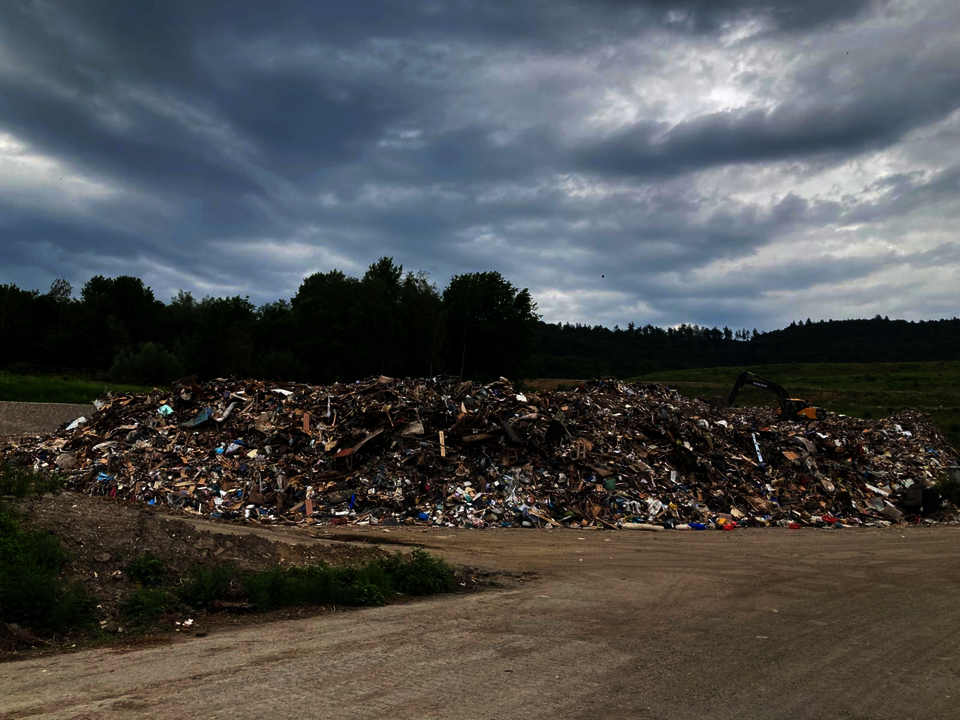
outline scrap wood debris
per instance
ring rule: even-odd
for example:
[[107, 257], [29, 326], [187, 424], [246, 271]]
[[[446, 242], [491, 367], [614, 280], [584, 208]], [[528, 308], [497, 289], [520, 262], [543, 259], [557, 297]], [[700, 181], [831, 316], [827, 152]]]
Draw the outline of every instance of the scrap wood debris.
[[787, 525], [846, 526], [916, 520], [954, 520], [954, 510], [930, 487], [958, 458], [926, 413], [908, 412], [875, 422], [834, 415], [813, 423], [776, 422], [771, 408], [716, 409], [703, 400], [687, 400], [660, 384], [626, 384], [611, 378], [590, 381], [569, 392], [523, 393], [504, 379], [484, 385], [450, 377], [398, 380], [381, 376], [350, 384], [318, 386], [218, 379], [198, 384], [194, 377], [175, 382], [171, 391], [103, 396], [91, 418], [80, 418], [51, 435], [10, 441], [0, 449], [3, 462], [28, 462], [42, 472], [60, 472], [74, 491], [159, 504], [215, 518], [286, 524], [583, 527], [655, 529]]

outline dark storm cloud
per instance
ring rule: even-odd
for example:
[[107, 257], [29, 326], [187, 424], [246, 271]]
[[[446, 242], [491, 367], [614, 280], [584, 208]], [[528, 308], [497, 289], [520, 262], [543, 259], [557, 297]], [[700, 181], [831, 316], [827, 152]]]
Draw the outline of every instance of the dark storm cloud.
[[930, 177], [924, 177], [922, 173], [902, 173], [889, 176], [873, 184], [870, 188], [881, 192], [875, 201], [851, 204], [843, 215], [843, 220], [848, 223], [875, 222], [897, 216], [902, 216], [919, 209], [939, 205], [945, 201], [952, 201], [960, 197], [960, 164], [943, 170]]
[[189, 195], [201, 194], [212, 197], [258, 191], [257, 184], [236, 169], [219, 162], [202, 147], [189, 144], [186, 137], [154, 115], [137, 113], [131, 120], [137, 127], [135, 134], [112, 128], [96, 117], [96, 109], [86, 100], [77, 97], [59, 98], [38, 86], [0, 82], [0, 119], [5, 129], [52, 154], [93, 172], [162, 191], [169, 190]]
[[874, 0], [808, 0], [801, 2], [790, 0], [642, 0], [638, 3], [633, 0], [612, 0], [611, 5], [638, 5], [647, 7], [666, 25], [674, 28], [697, 32], [712, 32], [726, 22], [748, 19], [761, 19], [770, 23], [772, 27], [784, 30], [803, 30], [853, 19], [862, 14], [866, 9], [885, 4]]
[[[926, 273], [960, 264], [942, 234], [955, 202], [960, 158], [948, 158], [951, 114], [960, 106], [960, 76], [949, 3], [740, 0], [535, 1], [511, 3], [380, 0], [376, 2], [130, 2], [96, 5], [28, 0], [0, 7], [0, 247], [6, 253], [0, 279], [40, 285], [63, 273], [79, 284], [96, 271], [139, 274], [165, 298], [180, 286], [200, 293], [246, 293], [259, 302], [291, 295], [305, 273], [337, 266], [355, 274], [384, 253], [413, 270], [428, 269], [441, 286], [454, 273], [493, 269], [549, 298], [541, 306], [610, 324], [633, 321], [772, 324], [795, 310], [774, 291], [792, 292], [813, 280], [817, 262], [831, 265], [816, 282], [832, 289], [897, 268]], [[766, 252], [809, 242], [809, 256], [791, 269], [770, 267]], [[902, 230], [920, 215], [925, 234], [923, 247], [910, 248]], [[855, 252], [835, 248], [845, 238], [867, 244]], [[869, 177], [859, 162], [885, 168], [878, 177]], [[862, 307], [870, 293], [851, 297], [851, 307]]]
[[810, 99], [786, 102], [771, 110], [733, 111], [706, 115], [673, 125], [661, 122], [638, 122], [593, 145], [578, 149], [574, 154], [576, 161], [586, 169], [602, 173], [615, 173], [639, 177], [666, 177], [721, 165], [800, 159], [827, 154], [843, 157], [890, 145], [914, 128], [940, 119], [960, 106], [960, 75], [940, 75], [929, 82], [896, 88], [871, 87], [854, 99], [833, 97], [828, 93]]

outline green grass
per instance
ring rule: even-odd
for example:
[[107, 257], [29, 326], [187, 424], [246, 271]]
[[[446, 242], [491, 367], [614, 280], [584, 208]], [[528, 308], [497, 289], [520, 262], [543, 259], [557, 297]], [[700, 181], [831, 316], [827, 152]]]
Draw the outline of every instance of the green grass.
[[197, 567], [190, 572], [181, 584], [179, 595], [184, 603], [198, 609], [208, 609], [215, 606], [217, 600], [244, 600], [252, 604], [256, 611], [263, 612], [284, 607], [310, 605], [378, 606], [398, 595], [428, 595], [449, 592], [456, 587], [456, 571], [454, 567], [419, 548], [406, 555], [399, 553], [385, 557], [338, 566], [322, 562], [310, 566], [274, 567], [257, 572], [242, 572], [230, 564], [212, 567]]
[[157, 558], [149, 551], [135, 558], [128, 563], [126, 567], [126, 573], [134, 582], [140, 585], [153, 586], [161, 585], [166, 575], [166, 569], [163, 561]]
[[[55, 633], [81, 626], [90, 626], [93, 622], [93, 609], [97, 601], [77, 585], [66, 582], [59, 575], [70, 556], [62, 547], [58, 539], [46, 532], [24, 530], [15, 511], [7, 504], [0, 504], [0, 620], [7, 623], [16, 623], [42, 633]], [[22, 472], [18, 471], [18, 479], [10, 480], [11, 468], [4, 468], [0, 473], [0, 485], [22, 487]]]
[[164, 588], [138, 588], [132, 592], [120, 607], [122, 613], [137, 625], [143, 626], [155, 621], [160, 614], [177, 610], [179, 605], [175, 597]]
[[[823, 364], [786, 364], [746, 367], [713, 368], [656, 373], [630, 379], [637, 382], [659, 382], [674, 388], [687, 397], [728, 395], [738, 374], [746, 368], [783, 386], [791, 396], [803, 398], [832, 412], [869, 419], [879, 419], [904, 410], [920, 410], [931, 414], [939, 429], [955, 448], [960, 449], [960, 361], [921, 363]], [[775, 396], [768, 392], [750, 386], [742, 388], [736, 406], [765, 406], [776, 404]]]
[[180, 597], [186, 604], [198, 609], [209, 609], [215, 601], [225, 599], [229, 593], [233, 582], [237, 575], [237, 568], [230, 564], [209, 567], [197, 566], [189, 572], [183, 581], [180, 590]]
[[259, 612], [281, 607], [301, 605], [335, 605], [368, 606], [381, 605], [397, 594], [416, 595], [438, 594], [453, 591], [456, 581], [455, 569], [441, 559], [434, 558], [418, 547], [409, 556], [400, 553], [359, 564], [335, 566], [324, 563], [303, 567], [277, 567], [246, 576], [243, 581], [244, 593]]
[[115, 393], [149, 392], [154, 388], [143, 386], [118, 384], [89, 379], [55, 376], [27, 376], [0, 372], [0, 401], [88, 404], [101, 395], [108, 391]]

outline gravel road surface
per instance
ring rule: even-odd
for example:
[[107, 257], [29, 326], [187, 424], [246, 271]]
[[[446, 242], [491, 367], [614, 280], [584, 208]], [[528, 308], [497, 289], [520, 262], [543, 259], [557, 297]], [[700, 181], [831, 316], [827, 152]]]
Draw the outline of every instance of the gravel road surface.
[[207, 635], [125, 650], [106, 649], [0, 664], [0, 718], [367, 718], [471, 718], [698, 718], [728, 716], [751, 718], [960, 718], [960, 527], [880, 530], [752, 530], [729, 533], [648, 533], [638, 532], [394, 530], [327, 534], [327, 541], [355, 537], [420, 543], [454, 561], [538, 576], [498, 590], [237, 629], [218, 629]]
[[54, 432], [62, 423], [70, 422], [81, 416], [89, 416], [94, 410], [93, 405], [82, 405], [58, 403], [35, 403], [0, 401], [0, 437], [24, 434], [43, 434]]

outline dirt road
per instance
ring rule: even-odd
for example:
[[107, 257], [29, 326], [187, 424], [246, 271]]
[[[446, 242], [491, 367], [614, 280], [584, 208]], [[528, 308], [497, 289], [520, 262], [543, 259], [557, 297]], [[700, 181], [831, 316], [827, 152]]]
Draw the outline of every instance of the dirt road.
[[95, 408], [91, 405], [83, 405], [56, 403], [33, 403], [0, 401], [0, 437], [27, 434], [43, 434], [53, 432], [63, 423], [70, 422], [81, 416], [89, 417]]
[[540, 577], [501, 590], [230, 630], [132, 651], [98, 650], [0, 665], [0, 718], [393, 718], [699, 718], [728, 715], [749, 718], [960, 718], [960, 527], [903, 530], [782, 530], [691, 533], [405, 530], [364, 535], [420, 542], [456, 561], [517, 572], [535, 571]]

